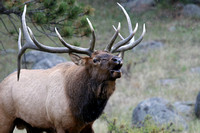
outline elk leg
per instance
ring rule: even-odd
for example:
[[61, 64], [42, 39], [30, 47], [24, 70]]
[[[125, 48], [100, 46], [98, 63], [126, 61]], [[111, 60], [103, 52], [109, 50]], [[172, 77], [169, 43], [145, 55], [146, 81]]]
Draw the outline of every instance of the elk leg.
[[0, 108], [0, 133], [13, 133], [14, 127], [14, 120], [6, 115]]
[[44, 133], [42, 132], [49, 133], [56, 133], [53, 129], [51, 130], [52, 129], [47, 130], [43, 129], [45, 130], [31, 127], [26, 127], [27, 133]]
[[42, 133], [40, 131], [34, 128], [29, 124], [22, 120], [17, 118], [14, 123], [15, 123], [16, 127], [19, 129], [26, 129], [27, 133]]
[[[0, 133], [13, 133], [14, 130], [14, 125], [13, 124], [9, 122], [9, 123], [4, 123], [1, 125], [1, 128], [0, 128]], [[6, 125], [3, 125], [3, 124], [6, 124]], [[1, 122], [1, 121], [0, 121]], [[3, 125], [3, 126], [2, 126]]]
[[65, 133], [64, 129], [60, 128], [55, 130], [57, 131], [55, 132], [60, 133]]
[[15, 123], [15, 124], [18, 129], [26, 129], [27, 133], [43, 133], [45, 131], [47, 133], [54, 133], [56, 132], [52, 129], [42, 129], [34, 127], [33, 127], [29, 124], [22, 120], [18, 118], [17, 118], [14, 123]]
[[26, 127], [27, 133], [42, 133], [42, 131], [40, 129], [34, 128], [28, 125]]
[[94, 133], [94, 131], [92, 127], [92, 124], [90, 124], [88, 125], [82, 129], [80, 133]]

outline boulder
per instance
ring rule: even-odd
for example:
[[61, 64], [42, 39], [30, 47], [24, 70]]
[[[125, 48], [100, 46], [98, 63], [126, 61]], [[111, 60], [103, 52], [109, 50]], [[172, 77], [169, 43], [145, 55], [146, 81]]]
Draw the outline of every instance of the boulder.
[[155, 123], [156, 124], [160, 126], [161, 125], [173, 125], [173, 128], [178, 128], [173, 130], [178, 130], [182, 129], [186, 130], [188, 128], [187, 124], [182, 116], [179, 116], [177, 112], [175, 110], [173, 106], [174, 105], [169, 104], [168, 101], [165, 100], [160, 98], [151, 98], [146, 100], [145, 100], [138, 104], [136, 108], [134, 109], [132, 117], [132, 124], [135, 126], [140, 127], [144, 126], [144, 124], [146, 117], [151, 117], [151, 118]]
[[124, 6], [134, 12], [136, 11], [137, 12], [142, 12], [150, 9], [155, 6], [156, 3], [155, 0], [131, 0], [133, 1], [129, 1], [123, 4], [123, 6]]
[[185, 120], [192, 120], [194, 112], [193, 109], [194, 111], [194, 102], [190, 101], [184, 101], [186, 102], [177, 101], [179, 102], [175, 102], [173, 105], [175, 109], [178, 113], [179, 115], [183, 116]]
[[196, 98], [195, 107], [195, 114], [197, 118], [200, 118], [200, 92], [199, 92]]
[[181, 12], [182, 15], [190, 17], [198, 17], [199, 19], [200, 15], [200, 7], [198, 5], [192, 4], [188, 4], [184, 6]]
[[167, 29], [171, 32], [175, 32], [176, 31], [176, 27], [174, 26], [172, 26]]
[[137, 46], [132, 50], [134, 51], [138, 51], [138, 50], [146, 52], [150, 50], [162, 48], [164, 45], [165, 44], [160, 41], [152, 40], [154, 41], [143, 42], [139, 43], [141, 44]]
[[6, 49], [4, 50], [0, 50], [0, 55], [13, 54], [19, 53], [14, 49]]
[[40, 60], [33, 65], [32, 68], [33, 69], [47, 69], [57, 65], [57, 64], [62, 63], [67, 61], [61, 57], [57, 56], [54, 57], [50, 58], [47, 58]]
[[48, 53], [37, 51], [31, 51], [27, 53], [26, 52], [25, 58], [22, 59], [22, 63], [25, 64], [27, 64], [29, 68], [36, 69], [45, 69], [50, 68], [60, 63], [68, 61], [63, 57], [57, 56], [56, 54]]
[[171, 78], [167, 78], [165, 79], [161, 79], [157, 80], [158, 84], [162, 85], [163, 86], [168, 86], [173, 85], [179, 81], [176, 79]]
[[191, 72], [194, 73], [200, 74], [200, 67], [193, 67], [192, 69], [191, 67]]

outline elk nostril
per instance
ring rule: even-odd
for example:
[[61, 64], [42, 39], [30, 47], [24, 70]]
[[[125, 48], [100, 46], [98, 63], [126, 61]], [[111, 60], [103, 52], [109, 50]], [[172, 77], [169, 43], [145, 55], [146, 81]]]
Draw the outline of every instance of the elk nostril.
[[119, 59], [113, 58], [111, 59], [115, 62], [119, 61], [117, 60]]

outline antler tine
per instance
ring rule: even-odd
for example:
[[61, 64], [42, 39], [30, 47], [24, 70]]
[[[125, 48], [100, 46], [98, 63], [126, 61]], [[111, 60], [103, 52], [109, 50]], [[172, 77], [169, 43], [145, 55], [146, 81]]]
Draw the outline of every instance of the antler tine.
[[92, 24], [88, 18], [86, 18], [92, 32], [92, 40], [90, 40], [90, 48], [88, 48], [92, 51], [94, 51], [95, 43], [96, 38], [93, 26], [92, 25]]
[[[136, 26], [133, 32], [132, 27], [132, 26], [130, 18], [128, 14], [124, 8], [118, 3], [117, 3], [120, 7], [125, 15], [128, 23], [128, 27], [130, 35], [128, 36], [132, 36], [130, 38], [128, 37], [124, 39], [119, 32], [119, 34], [118, 34], [122, 40], [113, 46], [111, 50], [112, 53], [117, 52], [121, 52], [121, 55], [125, 54], [124, 53], [124, 51], [131, 49], [136, 46], [141, 42], [146, 31], [145, 27], [145, 23], [143, 26], [143, 32], [139, 39], [135, 41], [134, 36], [134, 35], [136, 32], [138, 27], [138, 23], [136, 23]], [[116, 28], [114, 26], [114, 28], [116, 32]], [[126, 45], [124, 44], [129, 43]]]
[[[118, 35], [123, 41], [124, 37], [119, 33], [118, 34]], [[117, 31], [116, 27], [113, 25], [114, 30]]]
[[[29, 29], [26, 24], [26, 19], [25, 17], [26, 13], [27, 7], [25, 4], [24, 9], [22, 16], [22, 29], [25, 41], [25, 43], [22, 47], [21, 42], [21, 30], [19, 30], [18, 45], [19, 52], [18, 55], [18, 73], [17, 78], [19, 81], [20, 73], [21, 64], [20, 66], [21, 58], [22, 54], [23, 55], [27, 48], [28, 49], [32, 49], [36, 50], [49, 52], [56, 53], [63, 53], [70, 52], [68, 51], [70, 50], [65, 47], [60, 47], [58, 48], [46, 46], [42, 44], [38, 43], [37, 44], [39, 45], [35, 45], [35, 42], [38, 42], [33, 35], [31, 29], [30, 31], [30, 27]], [[31, 33], [32, 37], [32, 38], [30, 37], [29, 32]], [[34, 40], [31, 39], [34, 38]]]
[[18, 67], [17, 80], [19, 80], [20, 71], [21, 65], [20, 66], [21, 57], [22, 53], [26, 52], [20, 49], [22, 49], [21, 42], [21, 30], [19, 27], [19, 31], [18, 42], [18, 47], [19, 51], [18, 58], [18, 65], [17, 63]]
[[26, 41], [24, 45], [23, 46], [22, 48], [21, 41], [21, 29], [19, 29], [18, 45], [19, 52], [18, 55], [18, 69], [17, 80], [19, 80], [20, 72], [21, 64], [20, 66], [21, 58], [21, 57], [28, 47], [32, 48], [33, 49], [38, 49], [33, 43], [31, 40], [30, 36], [28, 34], [26, 23], [25, 21], [26, 9], [27, 8], [25, 4], [24, 9], [22, 16], [22, 28], [24, 35], [25, 41]]
[[133, 32], [132, 27], [131, 21], [129, 16], [125, 9], [122, 7], [124, 6], [122, 6], [118, 3], [117, 3], [122, 10], [126, 17], [128, 23], [128, 27], [130, 35], [125, 39], [121, 39], [123, 40], [119, 42], [112, 47], [111, 52], [114, 52], [115, 50], [129, 42], [130, 40], [134, 40], [134, 37], [136, 30], [137, 32], [138, 24], [136, 24], [136, 26], [134, 30], [135, 32]]
[[[123, 5], [122, 7], [119, 3], [117, 3], [123, 11], [126, 17], [128, 24], [129, 34], [132, 34], [130, 33], [134, 30], [132, 30], [132, 26], [130, 18], [128, 14], [124, 8], [123, 9]], [[123, 60], [124, 55], [124, 51], [123, 51], [121, 52], [120, 52], [118, 56], [122, 58]], [[119, 37], [123, 40], [124, 40], [124, 37], [119, 33], [118, 32]], [[130, 41], [131, 42], [135, 40], [134, 37], [134, 35]], [[113, 25], [113, 27], [115, 30], [116, 32], [116, 29]]]
[[[128, 25], [129, 33], [130, 35], [132, 31], [133, 31], [132, 26], [131, 20], [128, 14], [124, 8], [121, 4], [117, 3], [122, 10], [126, 17]], [[135, 41], [135, 37], [133, 35], [133, 37], [130, 41], [130, 42], [134, 42]]]
[[131, 34], [133, 30], [132, 29], [132, 25], [131, 20], [128, 14], [124, 8], [121, 4], [117, 3], [124, 13], [126, 17], [128, 24], [129, 34]]
[[[28, 49], [28, 48], [37, 50], [42, 51], [44, 51], [54, 53], [65, 53], [70, 51], [67, 48], [63, 47], [54, 47], [46, 46], [38, 42], [34, 36], [30, 28], [28, 26], [27, 28], [25, 16], [26, 14], [26, 8], [27, 8], [25, 4], [23, 13], [22, 18], [22, 28], [25, 40], [26, 41], [24, 45], [23, 46], [24, 49]], [[31, 37], [29, 36], [31, 35]], [[29, 34], [30, 32], [30, 35]], [[38, 43], [35, 43], [36, 42]]]
[[122, 46], [113, 52], [123, 52], [131, 49], [138, 45], [143, 39], [144, 36], [146, 32], [145, 24], [143, 24], [143, 31], [140, 37], [138, 38], [140, 39], [135, 40], [137, 41], [131, 42], [127, 45]]
[[34, 42], [34, 46], [35, 45], [40, 49], [38, 50], [52, 53], [69, 53], [69, 49], [65, 47], [52, 47], [41, 44], [39, 41], [38, 42], [34, 35], [32, 31], [28, 26], [27, 28], [29, 32], [33, 42]]
[[90, 47], [88, 48], [83, 48], [74, 46], [69, 44], [70, 43], [65, 42], [63, 38], [61, 36], [56, 27], [55, 29], [56, 33], [59, 39], [64, 46], [68, 48], [70, 52], [74, 52], [83, 54], [87, 54], [87, 55], [91, 56], [92, 52], [93, 53], [95, 45], [95, 38], [96, 38], [95, 36], [94, 29], [89, 19], [87, 18], [86, 18], [90, 27], [90, 28], [92, 32], [92, 40], [90, 42]]
[[[124, 50], [122, 53], [121, 51], [118, 55], [118, 57], [122, 58], [123, 60], [124, 54]], [[119, 32], [118, 35], [121, 39], [122, 40], [124, 40], [124, 38]], [[117, 30], [114, 25], [113, 27], [115, 31]], [[133, 38], [134, 38], [134, 37], [133, 36]], [[132, 39], [131, 38], [131, 40], [132, 40]]]
[[[22, 16], [22, 28], [25, 40], [26, 41], [22, 48], [27, 49], [28, 48], [30, 48], [34, 49], [39, 50], [34, 44], [30, 37], [28, 33], [26, 22], [26, 19], [25, 18], [27, 6], [25, 4], [24, 9]], [[20, 35], [19, 36], [21, 39]], [[20, 41], [19, 39], [18, 42]]]
[[18, 50], [20, 51], [22, 47], [21, 44], [21, 29], [19, 27], [19, 31], [18, 42]]
[[106, 51], [110, 51], [112, 46], [118, 35], [119, 31], [121, 27], [121, 23], [119, 21], [118, 26], [118, 27], [115, 33], [111, 39], [109, 44], [108, 44], [104, 50]]
[[93, 51], [89, 49], [91, 48], [83, 48], [71, 45], [64, 41], [64, 40], [59, 33], [55, 27], [55, 29], [56, 33], [59, 39], [63, 45], [69, 49], [69, 52], [74, 52], [84, 54], [88, 54], [86, 55], [92, 56], [90, 55], [94, 52]]
[[134, 30], [127, 38], [126, 38], [122, 40], [117, 43], [111, 48], [111, 52], [113, 53], [120, 47], [126, 44], [132, 39], [136, 32], [138, 28], [138, 24], [137, 22]]

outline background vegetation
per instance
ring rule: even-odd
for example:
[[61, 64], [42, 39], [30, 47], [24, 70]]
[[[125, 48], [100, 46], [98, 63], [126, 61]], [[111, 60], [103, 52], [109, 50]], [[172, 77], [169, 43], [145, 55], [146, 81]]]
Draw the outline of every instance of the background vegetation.
[[[18, 34], [18, 29], [16, 24], [15, 21], [19, 21], [20, 18], [25, 4], [27, 5], [27, 10], [26, 17], [28, 18], [27, 21], [28, 22], [32, 23], [35, 29], [44, 34], [48, 37], [51, 38], [48, 36], [55, 36], [55, 34], [53, 34], [55, 26], [59, 30], [60, 30], [61, 35], [66, 37], [77, 36], [84, 36], [88, 35], [90, 30], [86, 19], [87, 16], [93, 13], [93, 9], [89, 5], [85, 6], [84, 4], [81, 4], [75, 0], [24, 0], [14, 1], [6, 0], [0, 2], [0, 12], [1, 16], [0, 20], [3, 25], [5, 29], [7, 34], [12, 35]], [[4, 20], [7, 17], [10, 23], [5, 23]]]
[[[96, 133], [117, 132], [125, 132], [125, 130], [120, 131], [120, 129], [127, 129], [126, 132], [141, 132], [141, 130], [134, 128], [132, 131], [131, 122], [132, 111], [138, 103], [150, 97], [163, 97], [171, 102], [180, 101], [195, 101], [197, 95], [199, 91], [200, 81], [199, 83], [200, 73], [191, 73], [191, 68], [200, 66], [200, 59], [199, 61], [200, 53], [199, 51], [200, 47], [199, 43], [200, 41], [200, 24], [199, 26], [200, 19], [184, 17], [175, 13], [175, 9], [162, 7], [158, 8], [140, 14], [128, 11], [132, 20], [133, 26], [137, 21], [139, 24], [139, 29], [136, 38], [142, 33], [142, 24], [146, 22], [147, 32], [143, 41], [144, 42], [153, 40], [162, 41], [165, 45], [155, 50], [151, 50], [147, 52], [135, 51], [126, 51], [123, 68], [129, 72], [128, 76], [124, 75], [121, 79], [117, 80], [117, 89], [109, 101], [104, 112], [107, 117], [103, 116], [95, 122], [94, 127]], [[95, 1], [89, 0], [79, 1], [90, 5], [95, 9], [94, 16], [89, 17], [95, 28], [95, 31], [97, 35], [97, 40], [96, 49], [101, 49], [106, 46], [107, 42], [114, 32], [112, 25], [117, 25], [120, 21], [122, 24], [121, 32], [124, 36], [128, 36], [126, 19], [114, 0], [110, 1], [102, 0]], [[15, 37], [11, 37], [7, 35], [1, 35], [0, 39], [4, 46], [0, 45], [1, 51], [5, 48], [7, 52], [0, 51], [0, 81], [16, 69], [16, 51], [12, 52], [13, 49], [17, 51], [17, 41]], [[188, 120], [189, 127], [188, 131], [184, 131], [182, 132], [195, 133], [200, 132], [200, 121], [194, 117], [189, 122]], [[80, 38], [71, 38], [66, 40], [69, 42], [81, 42], [81, 46], [87, 47], [89, 43], [89, 38], [85, 37]], [[175, 83], [171, 85], [161, 85], [158, 81], [161, 79], [166, 79], [168, 78], [176, 79]], [[44, 37], [38, 37], [38, 39], [45, 44], [53, 44], [48, 38], [44, 39]], [[162, 130], [156, 128], [146, 130], [148, 132], [162, 132]], [[2, 23], [0, 26], [0, 32], [4, 30]], [[170, 31], [170, 27], [175, 27], [176, 30]], [[33, 31], [39, 36], [42, 34], [37, 31]], [[154, 128], [154, 124], [149, 126]], [[55, 41], [59, 43], [55, 37]], [[62, 55], [67, 58], [67, 55]], [[113, 128], [117, 129], [119, 130], [114, 130]]]

